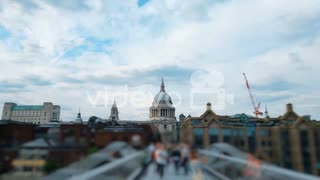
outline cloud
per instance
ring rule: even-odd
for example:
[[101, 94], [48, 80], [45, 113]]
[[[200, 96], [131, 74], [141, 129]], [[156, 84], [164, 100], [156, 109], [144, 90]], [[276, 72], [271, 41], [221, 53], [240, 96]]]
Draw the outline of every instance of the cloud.
[[[23, 104], [40, 104], [44, 101], [52, 101], [66, 107], [62, 115], [63, 120], [73, 120], [80, 105], [86, 119], [89, 115], [108, 116], [110, 105], [94, 107], [88, 101], [87, 92], [95, 92], [107, 89], [111, 96], [125, 85], [133, 94], [144, 93], [157, 93], [160, 79], [164, 76], [169, 94], [171, 93], [176, 104], [177, 114], [183, 113], [196, 115], [203, 113], [190, 107], [190, 78], [193, 73], [199, 71], [217, 71], [222, 73], [224, 80], [222, 88], [235, 96], [235, 104], [228, 104], [224, 109], [216, 111], [223, 114], [251, 113], [252, 109], [244, 84], [242, 72], [246, 72], [255, 93], [264, 104], [268, 104], [271, 115], [277, 116], [283, 113], [282, 106], [288, 102], [297, 103], [296, 108], [311, 113], [307, 107], [318, 107], [319, 103], [311, 97], [317, 98], [319, 63], [317, 58], [320, 47], [319, 28], [320, 7], [319, 2], [311, 0], [302, 1], [294, 0], [260, 0], [234, 1], [214, 0], [166, 1], [160, 0], [140, 1], [107, 1], [95, 0], [86, 2], [78, 1], [37, 1], [33, 0], [19, 1], [0, 1], [0, 68], [1, 96], [0, 103], [7, 101], [16, 101]], [[148, 119], [148, 108], [151, 104], [152, 98], [148, 97], [127, 108], [120, 109], [120, 113], [123, 118]], [[214, 97], [206, 96], [200, 102], [205, 104], [206, 99], [214, 102]], [[320, 119], [315, 110], [312, 115]], [[305, 100], [300, 96], [309, 95]], [[215, 84], [213, 79], [210, 83]]]
[[4, 81], [0, 82], [0, 93], [5, 93], [12, 92], [23, 91], [20, 89], [24, 89], [22, 88], [26, 87], [26, 85], [17, 83], [12, 83]]
[[250, 86], [254, 89], [258, 91], [264, 91], [269, 90], [276, 91], [293, 90], [294, 88], [298, 88], [300, 86], [297, 84], [291, 83], [286, 80], [276, 79], [275, 80], [267, 83], [268, 84], [260, 85], [256, 85]]

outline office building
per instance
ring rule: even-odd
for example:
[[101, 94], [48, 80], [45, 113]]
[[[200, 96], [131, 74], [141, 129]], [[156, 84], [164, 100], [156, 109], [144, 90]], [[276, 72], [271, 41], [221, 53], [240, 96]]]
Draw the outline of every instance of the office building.
[[59, 121], [60, 119], [60, 106], [56, 105], [52, 105], [54, 104], [50, 102], [44, 102], [43, 105], [17, 105], [16, 103], [6, 102], [4, 105], [2, 113], [2, 120], [10, 120], [27, 123], [38, 124], [43, 124], [47, 123], [51, 121]]

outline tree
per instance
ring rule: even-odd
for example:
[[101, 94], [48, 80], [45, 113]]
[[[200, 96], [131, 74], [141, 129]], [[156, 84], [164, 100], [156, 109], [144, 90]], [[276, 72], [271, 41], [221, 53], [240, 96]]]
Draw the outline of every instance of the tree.
[[47, 160], [43, 168], [43, 171], [48, 174], [58, 169], [59, 167], [58, 163], [54, 160]]
[[87, 154], [88, 155], [95, 153], [99, 150], [97, 147], [90, 147], [89, 149], [88, 147]]

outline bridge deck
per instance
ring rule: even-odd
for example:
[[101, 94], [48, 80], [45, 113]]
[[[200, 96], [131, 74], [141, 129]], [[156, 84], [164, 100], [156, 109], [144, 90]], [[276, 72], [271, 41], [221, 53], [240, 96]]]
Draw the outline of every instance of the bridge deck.
[[[178, 174], [176, 174], [174, 167], [175, 166], [171, 163], [165, 167], [164, 171], [164, 175], [162, 179], [169, 180], [192, 180], [196, 179], [203, 180], [212, 180], [213, 177], [208, 177], [201, 171], [199, 169], [198, 163], [195, 161], [190, 163], [190, 170], [188, 175], [184, 175], [184, 169], [181, 167]], [[149, 165], [149, 166], [145, 176], [141, 179], [148, 180], [156, 180], [161, 179], [159, 175], [156, 171], [156, 165], [157, 164], [153, 163]]]

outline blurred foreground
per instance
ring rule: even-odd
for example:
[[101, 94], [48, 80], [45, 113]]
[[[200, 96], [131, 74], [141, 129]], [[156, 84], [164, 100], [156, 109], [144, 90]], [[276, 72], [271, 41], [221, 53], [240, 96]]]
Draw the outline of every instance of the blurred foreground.
[[[138, 150], [123, 142], [114, 142], [100, 151], [92, 154], [85, 158], [53, 173], [47, 176], [30, 175], [16, 174], [8, 174], [1, 177], [4, 179], [38, 179], [53, 180], [57, 179], [62, 180], [117, 179], [172, 179], [195, 179], [199, 180], [210, 179], [220, 179], [224, 180], [231, 179], [304, 179], [318, 179], [317, 177], [285, 169], [266, 163], [255, 158], [249, 154], [243, 152], [228, 144], [222, 143], [217, 143], [212, 145], [206, 149], [191, 149], [183, 144], [178, 145], [174, 145], [158, 143], [153, 145], [149, 145], [146, 149]], [[174, 152], [178, 148], [181, 153], [180, 157], [183, 159], [184, 154], [188, 154], [189, 161], [188, 165], [187, 174], [183, 164], [179, 163], [180, 169], [175, 169], [175, 157]], [[162, 163], [158, 160], [162, 153], [165, 153], [163, 159], [165, 159], [162, 178], [159, 172], [159, 163]], [[154, 157], [158, 150], [158, 158]], [[148, 157], [151, 155], [150, 160]]]

